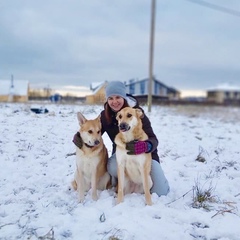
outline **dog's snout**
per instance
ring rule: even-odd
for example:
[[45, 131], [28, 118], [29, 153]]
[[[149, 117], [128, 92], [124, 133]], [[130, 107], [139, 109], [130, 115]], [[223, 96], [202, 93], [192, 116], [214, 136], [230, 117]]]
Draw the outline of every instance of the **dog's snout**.
[[119, 126], [119, 129], [122, 131], [126, 131], [130, 129], [130, 127], [126, 122], [122, 122]]
[[126, 127], [126, 123], [121, 123], [119, 126], [120, 129], [125, 129]]
[[100, 141], [99, 140], [95, 140], [94, 143], [96, 145], [100, 144]]

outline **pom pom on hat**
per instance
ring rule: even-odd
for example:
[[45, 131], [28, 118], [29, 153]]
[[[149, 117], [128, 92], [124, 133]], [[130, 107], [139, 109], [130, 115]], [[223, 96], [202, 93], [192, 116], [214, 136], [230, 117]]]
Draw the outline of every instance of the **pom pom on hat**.
[[119, 96], [127, 100], [126, 89], [125, 85], [123, 85], [125, 84], [119, 81], [113, 81], [108, 83], [105, 89], [106, 98], [108, 99], [110, 97], [114, 95]]

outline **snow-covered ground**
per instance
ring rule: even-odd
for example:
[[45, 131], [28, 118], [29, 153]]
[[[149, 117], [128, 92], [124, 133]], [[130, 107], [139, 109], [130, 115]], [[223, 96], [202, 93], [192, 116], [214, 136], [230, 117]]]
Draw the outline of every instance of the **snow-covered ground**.
[[[152, 113], [147, 113], [160, 143], [158, 148], [162, 167], [169, 181], [171, 188], [170, 194], [159, 198], [156, 194], [152, 194], [153, 206], [145, 206], [144, 195], [134, 194], [125, 196], [123, 203], [116, 205], [114, 190], [107, 190], [99, 193], [100, 197], [98, 201], [92, 201], [89, 193], [84, 203], [78, 203], [76, 191], [68, 190], [75, 170], [75, 156], [70, 154], [75, 152], [75, 147], [71, 140], [78, 127], [76, 114], [79, 110], [88, 118], [94, 118], [102, 111], [102, 106], [38, 104], [34, 103], [24, 104], [12, 104], [0, 103], [0, 239], [63, 239], [104, 240], [108, 239], [123, 240], [174, 240], [178, 239], [187, 240], [197, 239], [206, 240], [235, 240], [240, 239], [240, 144], [240, 108], [208, 107], [178, 107], [152, 106]], [[36, 114], [30, 111], [30, 107], [41, 107], [49, 109], [48, 114]], [[104, 142], [111, 153], [111, 141], [104, 135]]]

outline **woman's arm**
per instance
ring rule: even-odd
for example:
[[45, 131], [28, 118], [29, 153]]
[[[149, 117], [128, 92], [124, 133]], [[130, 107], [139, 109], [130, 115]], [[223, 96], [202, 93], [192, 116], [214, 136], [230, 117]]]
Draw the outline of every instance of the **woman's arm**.
[[151, 124], [148, 117], [144, 114], [144, 117], [142, 119], [143, 129], [148, 136], [148, 140], [147, 141], [151, 142], [152, 148], [150, 152], [152, 152], [157, 148], [158, 144], [158, 140], [154, 132], [153, 131]]

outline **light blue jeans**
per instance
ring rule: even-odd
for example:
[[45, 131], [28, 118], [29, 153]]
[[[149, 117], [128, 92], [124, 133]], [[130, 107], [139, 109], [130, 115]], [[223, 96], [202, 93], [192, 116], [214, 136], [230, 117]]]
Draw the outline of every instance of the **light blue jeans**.
[[[150, 190], [151, 193], [155, 193], [159, 196], [168, 194], [170, 190], [169, 184], [167, 180], [161, 167], [160, 163], [155, 160], [152, 160], [150, 173], [153, 183], [153, 185], [151, 189]], [[112, 178], [112, 185], [115, 186], [116, 186], [117, 182], [117, 167], [116, 154], [114, 154], [108, 159], [107, 168], [107, 169]]]

